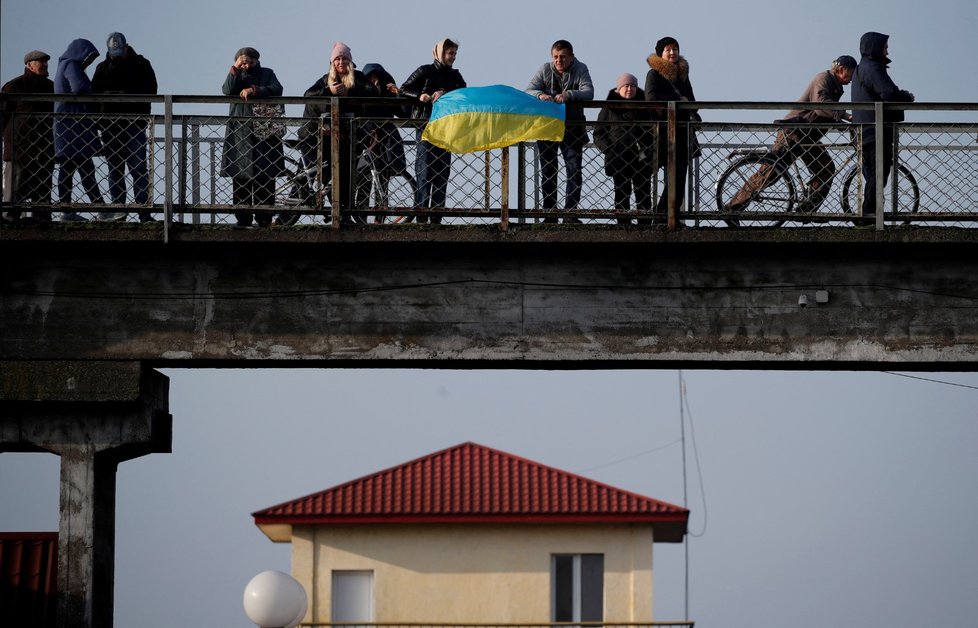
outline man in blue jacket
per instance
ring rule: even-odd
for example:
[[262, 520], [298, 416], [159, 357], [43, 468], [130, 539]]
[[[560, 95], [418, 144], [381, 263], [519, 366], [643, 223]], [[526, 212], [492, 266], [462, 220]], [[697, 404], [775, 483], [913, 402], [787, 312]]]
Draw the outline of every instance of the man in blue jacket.
[[[852, 80], [851, 102], [914, 102], [914, 94], [898, 88], [888, 75], [888, 35], [875, 32], [867, 32], [861, 37], [860, 44], [861, 59]], [[853, 123], [861, 124], [862, 140], [863, 172], [865, 183], [862, 211], [863, 217], [875, 220], [877, 180], [876, 173], [877, 156], [875, 150], [876, 133], [875, 126], [875, 112], [871, 110], [853, 110]], [[883, 141], [883, 184], [885, 185], [893, 164], [894, 136], [893, 122], [901, 122], [904, 118], [902, 110], [884, 114]]]

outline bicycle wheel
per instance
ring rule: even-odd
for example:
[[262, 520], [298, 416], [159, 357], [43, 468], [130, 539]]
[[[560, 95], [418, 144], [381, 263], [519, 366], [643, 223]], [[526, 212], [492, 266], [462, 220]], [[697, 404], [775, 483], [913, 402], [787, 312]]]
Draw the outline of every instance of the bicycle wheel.
[[[412, 175], [405, 170], [400, 170], [383, 177], [375, 176], [376, 183], [375, 190], [375, 207], [388, 210], [401, 207], [408, 208], [413, 207], [415, 195], [417, 187], [416, 182]], [[409, 216], [392, 216], [391, 222], [400, 223], [408, 220]], [[384, 216], [378, 216], [374, 222], [385, 223]]]
[[[789, 175], [784, 171], [766, 187], [755, 194], [748, 205], [741, 210], [742, 218], [724, 220], [731, 226], [739, 226], [746, 223], [753, 226], [776, 227], [783, 224], [787, 218], [778, 218], [771, 216], [786, 215], [791, 211], [795, 202], [795, 187]], [[731, 202], [738, 193], [758, 172], [764, 166], [773, 167], [775, 160], [771, 155], [749, 155], [738, 160], [729, 166], [718, 180], [716, 198], [718, 212], [727, 212]]]
[[279, 213], [275, 221], [276, 226], [292, 226], [298, 223], [302, 215], [296, 211], [288, 211], [289, 209], [308, 208], [312, 205], [312, 194], [307, 172], [296, 172], [288, 169], [283, 177], [284, 183], [276, 188], [275, 205], [287, 210]]
[[[897, 188], [898, 202], [896, 210], [897, 214], [915, 213], [919, 210], [920, 198], [920, 191], [915, 176], [905, 165], [901, 164], [898, 167], [898, 184]], [[863, 189], [863, 180], [858, 166], [854, 166], [845, 177], [841, 192], [841, 205], [844, 213], [851, 213], [858, 210], [860, 214]], [[884, 190], [884, 211], [892, 208], [890, 197], [891, 186], [889, 179]]]

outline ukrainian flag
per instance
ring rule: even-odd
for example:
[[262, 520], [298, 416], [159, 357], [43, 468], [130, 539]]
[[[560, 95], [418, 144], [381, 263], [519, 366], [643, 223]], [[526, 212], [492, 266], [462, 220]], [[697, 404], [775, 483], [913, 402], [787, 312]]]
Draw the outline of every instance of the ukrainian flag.
[[524, 141], [539, 140], [561, 141], [564, 135], [565, 123], [565, 105], [542, 101], [520, 90], [504, 85], [463, 88], [446, 93], [434, 103], [431, 115], [421, 139], [453, 153], [467, 153], [505, 147]]

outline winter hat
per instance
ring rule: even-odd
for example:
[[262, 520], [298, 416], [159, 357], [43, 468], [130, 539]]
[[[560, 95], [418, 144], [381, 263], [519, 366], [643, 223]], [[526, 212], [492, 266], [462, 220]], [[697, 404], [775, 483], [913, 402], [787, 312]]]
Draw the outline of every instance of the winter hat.
[[330, 63], [332, 63], [336, 58], [341, 56], [349, 59], [352, 64], [353, 58], [351, 48], [342, 42], [337, 42], [333, 45], [330, 57]]
[[245, 55], [255, 59], [260, 59], [260, 54], [255, 48], [251, 47], [243, 47], [236, 52], [235, 57], [235, 61], [239, 56]]
[[837, 65], [849, 69], [854, 70], [857, 66], [857, 62], [852, 56], [846, 55], [842, 55], [833, 61], [833, 65]]
[[24, 58], [24, 64], [26, 65], [33, 61], [47, 61], [51, 58], [48, 54], [38, 50], [34, 50], [26, 54]]
[[655, 48], [656, 55], [662, 56], [661, 55], [666, 46], [672, 45], [679, 48], [679, 42], [675, 38], [667, 36], [662, 38], [656, 43]]
[[106, 44], [107, 46], [107, 57], [119, 57], [125, 55], [127, 47], [127, 41], [124, 35], [119, 32], [113, 32], [108, 36]]
[[629, 73], [623, 73], [617, 78], [616, 83], [616, 90], [620, 88], [625, 85], [632, 85], [637, 87], [638, 83], [638, 79], [633, 75]]
[[375, 63], [367, 63], [363, 68], [362, 73], [367, 77], [376, 72], [386, 73], [386, 71], [381, 64]]

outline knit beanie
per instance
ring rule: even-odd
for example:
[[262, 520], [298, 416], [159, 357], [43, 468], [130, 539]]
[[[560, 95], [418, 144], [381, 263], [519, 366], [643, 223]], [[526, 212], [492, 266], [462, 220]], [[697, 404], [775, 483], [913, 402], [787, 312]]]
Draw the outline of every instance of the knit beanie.
[[638, 83], [638, 79], [633, 75], [629, 73], [623, 73], [617, 78], [616, 83], [616, 90], [620, 88], [625, 85], [632, 85], [637, 87]]
[[351, 50], [349, 46], [342, 42], [337, 42], [333, 45], [330, 57], [331, 64], [337, 57], [344, 56], [352, 62], [353, 59]]
[[662, 38], [656, 43], [655, 50], [657, 55], [661, 56], [662, 53], [665, 47], [669, 45], [672, 45], [679, 48], [679, 42], [675, 38], [667, 36]]

